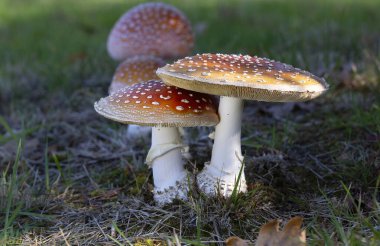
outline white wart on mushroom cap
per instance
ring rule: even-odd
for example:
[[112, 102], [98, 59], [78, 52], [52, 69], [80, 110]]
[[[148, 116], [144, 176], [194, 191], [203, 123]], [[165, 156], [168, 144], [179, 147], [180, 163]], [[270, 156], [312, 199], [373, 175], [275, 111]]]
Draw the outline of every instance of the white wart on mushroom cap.
[[153, 126], [176, 127], [205, 126], [211, 126], [216, 125], [219, 121], [215, 101], [210, 95], [189, 91], [173, 86], [166, 85], [159, 80], [152, 80], [146, 82], [138, 83], [126, 88], [119, 90], [105, 98], [100, 99], [94, 106], [96, 111], [103, 116], [118, 122], [131, 124]]
[[191, 51], [194, 44], [194, 39], [190, 23], [184, 14], [173, 6], [162, 3], [144, 3], [133, 8], [127, 12], [117, 21], [108, 37], [107, 48], [111, 57], [116, 60], [122, 60], [129, 56], [138, 55], [154, 55], [167, 59], [181, 57], [188, 55]]
[[151, 80], [158, 80], [159, 78], [156, 74], [156, 70], [160, 67], [164, 66], [166, 64], [165, 61], [160, 58], [152, 56], [134, 56], [136, 57], [129, 58], [122, 62], [117, 68], [114, 74], [109, 90], [110, 94], [122, 88], [141, 82]]
[[261, 58], [256, 56], [242, 55], [208, 54], [198, 55], [184, 58], [157, 70], [157, 74], [166, 83], [190, 90], [223, 96], [233, 97], [251, 100], [274, 102], [303, 101], [317, 97], [327, 90], [328, 86], [324, 80], [308, 72], [283, 63], [265, 58]]

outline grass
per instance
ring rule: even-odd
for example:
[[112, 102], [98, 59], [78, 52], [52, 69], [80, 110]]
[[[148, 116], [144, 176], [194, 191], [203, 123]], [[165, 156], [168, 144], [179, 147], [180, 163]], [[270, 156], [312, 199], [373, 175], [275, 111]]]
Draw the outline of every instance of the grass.
[[[21, 146], [21, 141], [20, 141], [18, 146], [16, 158], [15, 162], [10, 179], [9, 189], [6, 192], [7, 195], [5, 212], [4, 227], [3, 231], [2, 236], [6, 242], [8, 235], [8, 230], [11, 230], [10, 226], [19, 212], [20, 208], [20, 204], [12, 211], [11, 212], [12, 203], [12, 199], [13, 199], [17, 183], [16, 181], [17, 175], [17, 170], [20, 156]], [[3, 175], [6, 176], [6, 173]]]
[[[243, 53], [268, 57], [295, 65], [325, 78], [332, 87], [327, 94], [311, 102], [291, 104], [275, 104], [247, 101], [243, 121], [243, 147], [245, 170], [249, 190], [247, 194], [234, 195], [233, 200], [209, 199], [194, 191], [190, 201], [159, 208], [154, 205], [151, 194], [152, 182], [149, 169], [143, 163], [150, 143], [147, 139], [132, 143], [125, 135], [125, 127], [97, 116], [92, 107], [94, 101], [105, 95], [116, 64], [106, 54], [105, 43], [109, 30], [120, 15], [139, 1], [105, 0], [36, 0], [32, 4], [24, 0], [2, 0], [0, 7], [0, 244], [67, 244], [132, 244], [147, 245], [177, 243], [200, 245], [211, 243], [217, 244], [234, 235], [254, 242], [261, 225], [270, 219], [281, 218], [285, 220], [294, 215], [304, 216], [308, 243], [312, 245], [378, 245], [380, 241], [379, 177], [380, 173], [380, 31], [379, 1], [373, 0], [356, 1], [352, 0], [282, 1], [278, 0], [188, 1], [166, 1], [181, 9], [189, 16], [197, 37], [194, 53], [212, 52]], [[191, 158], [186, 167], [195, 173], [209, 159], [212, 143], [206, 137], [210, 129], [188, 129]]]

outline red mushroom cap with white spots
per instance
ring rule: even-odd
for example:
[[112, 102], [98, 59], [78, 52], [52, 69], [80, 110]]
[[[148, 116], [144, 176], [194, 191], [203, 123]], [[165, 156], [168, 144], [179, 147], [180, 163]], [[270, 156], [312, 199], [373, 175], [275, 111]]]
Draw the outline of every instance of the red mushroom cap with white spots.
[[193, 47], [194, 43], [194, 39], [190, 23], [184, 14], [173, 6], [162, 3], [144, 3], [133, 8], [127, 12], [117, 21], [108, 37], [107, 48], [111, 57], [116, 60], [122, 60], [130, 56], [139, 55], [155, 55], [166, 59], [182, 57], [188, 55]]
[[264, 58], [260, 58], [256, 56], [252, 57], [248, 55], [202, 54], [182, 59], [157, 70], [157, 74], [165, 83], [191, 90], [217, 95], [241, 98], [243, 99], [275, 102], [298, 101], [305, 101], [316, 97], [320, 95], [328, 89], [328, 85], [323, 79], [290, 65]]
[[145, 81], [152, 80], [157, 80], [160, 78], [156, 74], [156, 69], [163, 66], [167, 63], [160, 58], [152, 56], [136, 56], [131, 58], [127, 59], [118, 66], [112, 80], [109, 90], [110, 94], [122, 88], [133, 85], [133, 84]]
[[216, 103], [210, 95], [189, 91], [173, 86], [166, 85], [160, 80], [153, 80], [140, 83], [122, 89], [96, 102], [94, 106], [95, 110], [104, 117], [123, 123], [131, 124], [152, 126], [175, 127], [208, 126], [216, 125], [219, 121]]

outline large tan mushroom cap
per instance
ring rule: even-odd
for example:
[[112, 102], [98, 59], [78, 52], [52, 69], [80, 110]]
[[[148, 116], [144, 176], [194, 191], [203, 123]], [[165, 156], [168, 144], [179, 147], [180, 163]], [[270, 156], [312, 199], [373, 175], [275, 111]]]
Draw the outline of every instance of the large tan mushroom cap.
[[108, 51], [111, 57], [116, 60], [122, 60], [130, 56], [139, 55], [153, 55], [164, 58], [176, 58], [185, 56], [190, 53], [194, 43], [194, 39], [190, 23], [184, 14], [173, 6], [162, 3], [145, 3], [137, 6], [125, 13], [117, 22], [109, 35], [107, 45]]
[[97, 112], [105, 117], [122, 123], [152, 126], [175, 127], [208, 126], [216, 125], [219, 121], [217, 113], [217, 105], [210, 95], [189, 91], [172, 86], [165, 85], [161, 80], [152, 80], [145, 82], [136, 84], [122, 89], [95, 103], [94, 107]]
[[157, 80], [160, 78], [156, 74], [157, 68], [164, 66], [166, 63], [160, 58], [152, 56], [137, 56], [127, 59], [118, 66], [113, 77], [112, 82], [109, 89], [110, 94], [122, 88], [141, 82], [151, 80]]
[[190, 90], [211, 94], [225, 96], [254, 100], [273, 102], [302, 101], [308, 100], [317, 97], [327, 90], [328, 86], [324, 80], [315, 76], [310, 73], [286, 64], [264, 58], [239, 55], [209, 54], [203, 54], [182, 59], [157, 70], [157, 74], [166, 83]]

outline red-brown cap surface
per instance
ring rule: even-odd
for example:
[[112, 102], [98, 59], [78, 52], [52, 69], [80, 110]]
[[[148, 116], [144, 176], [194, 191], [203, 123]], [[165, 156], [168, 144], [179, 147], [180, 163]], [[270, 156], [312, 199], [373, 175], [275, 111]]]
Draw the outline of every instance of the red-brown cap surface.
[[112, 80], [109, 90], [110, 94], [122, 88], [141, 82], [151, 80], [157, 80], [160, 78], [156, 74], [157, 68], [164, 66], [166, 63], [160, 58], [152, 56], [136, 56], [131, 58], [127, 59], [118, 66]]
[[140, 83], [121, 89], [105, 98], [100, 99], [94, 106], [95, 110], [104, 117], [123, 123], [153, 126], [173, 127], [210, 126], [216, 125], [219, 121], [217, 113], [217, 105], [210, 95], [189, 91], [172, 86], [166, 85], [159, 80], [153, 80]]
[[286, 64], [265, 58], [253, 57], [246, 55], [202, 54], [178, 60], [174, 63], [158, 69], [157, 74], [165, 83], [191, 90], [217, 95], [253, 100], [274, 102], [303, 101], [311, 99], [320, 95], [328, 89], [328, 84], [322, 79], [315, 76], [310, 73]]
[[176, 58], [188, 55], [193, 47], [194, 39], [190, 23], [184, 14], [173, 6], [162, 3], [145, 3], [137, 6], [125, 13], [117, 22], [114, 26], [108, 38], [107, 48], [111, 57], [116, 60], [122, 60], [130, 56], [139, 55], [153, 55], [165, 58]]

